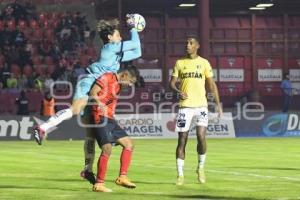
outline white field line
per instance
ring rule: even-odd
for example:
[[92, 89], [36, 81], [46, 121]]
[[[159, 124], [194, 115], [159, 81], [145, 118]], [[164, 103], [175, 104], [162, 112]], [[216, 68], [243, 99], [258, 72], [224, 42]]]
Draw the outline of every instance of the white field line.
[[[300, 182], [300, 178], [294, 177], [280, 176], [264, 175], [251, 173], [247, 173], [232, 171], [226, 171], [220, 170], [206, 169], [207, 172], [209, 172], [223, 174], [228, 174], [238, 176], [249, 176], [258, 178], [269, 179], [282, 179], [287, 181], [296, 182]], [[154, 168], [172, 169], [176, 170], [176, 166], [165, 166], [159, 165], [143, 164], [137, 164], [133, 163], [132, 165]], [[195, 169], [185, 167], [184, 170], [193, 171], [195, 171]]]

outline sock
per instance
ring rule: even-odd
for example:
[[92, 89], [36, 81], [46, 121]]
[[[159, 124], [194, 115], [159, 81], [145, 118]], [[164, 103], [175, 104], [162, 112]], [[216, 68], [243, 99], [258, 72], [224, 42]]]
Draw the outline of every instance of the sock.
[[128, 171], [129, 166], [131, 161], [132, 154], [132, 150], [123, 148], [120, 159], [120, 165], [121, 163], [120, 170], [120, 175], [126, 175]]
[[96, 182], [99, 183], [104, 183], [107, 169], [108, 159], [109, 161], [109, 156], [105, 154], [102, 153], [99, 158], [98, 161], [97, 180], [96, 178]]
[[93, 166], [95, 154], [95, 142], [94, 138], [86, 137], [85, 140], [84, 147], [85, 159], [85, 163], [84, 170], [91, 172], [93, 171]]
[[201, 156], [200, 154], [198, 155], [199, 163], [198, 165], [199, 169], [203, 169], [204, 167], [206, 156], [206, 154], [202, 154]]
[[73, 116], [72, 110], [69, 107], [68, 109], [64, 109], [59, 111], [54, 115], [49, 118], [46, 122], [40, 125], [40, 127], [43, 131], [47, 132], [50, 129], [61, 123], [63, 121], [69, 119]]
[[179, 176], [183, 176], [183, 175], [184, 160], [183, 159], [177, 158], [176, 163], [177, 161], [177, 175]]

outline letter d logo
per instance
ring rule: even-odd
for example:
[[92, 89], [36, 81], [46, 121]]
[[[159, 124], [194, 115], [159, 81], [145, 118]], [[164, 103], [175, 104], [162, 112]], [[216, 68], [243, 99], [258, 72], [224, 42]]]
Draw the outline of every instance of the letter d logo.
[[278, 114], [270, 117], [264, 122], [263, 127], [263, 133], [267, 136], [278, 136], [284, 134], [286, 130], [287, 125], [288, 115], [286, 114]]

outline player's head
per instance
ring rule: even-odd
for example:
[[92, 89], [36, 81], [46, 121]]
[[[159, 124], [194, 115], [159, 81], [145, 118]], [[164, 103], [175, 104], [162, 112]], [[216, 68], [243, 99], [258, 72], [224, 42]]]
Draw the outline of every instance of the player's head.
[[128, 65], [123, 68], [119, 70], [118, 75], [118, 79], [119, 83], [126, 86], [136, 84], [139, 79], [140, 81], [140, 75], [138, 70], [137, 67], [136, 67], [132, 65]]
[[119, 21], [116, 19], [112, 19], [114, 20], [102, 20], [98, 21], [97, 26], [97, 31], [104, 44], [111, 42], [120, 42], [122, 39], [120, 35], [120, 33], [118, 29]]
[[200, 46], [199, 41], [197, 37], [193, 35], [191, 35], [187, 37], [186, 42], [186, 51], [188, 55], [198, 54], [197, 53], [197, 52]]
[[45, 98], [49, 100], [50, 99], [52, 98], [51, 93], [50, 91], [46, 91], [45, 94]]

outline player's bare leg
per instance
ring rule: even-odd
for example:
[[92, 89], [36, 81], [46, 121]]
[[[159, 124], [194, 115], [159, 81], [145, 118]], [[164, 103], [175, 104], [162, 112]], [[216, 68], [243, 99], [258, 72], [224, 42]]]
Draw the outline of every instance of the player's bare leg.
[[183, 185], [184, 183], [184, 175], [183, 171], [184, 165], [185, 153], [185, 149], [188, 139], [188, 132], [179, 132], [178, 135], [178, 144], [176, 150], [176, 158], [177, 174], [177, 178], [176, 185]]
[[132, 140], [128, 137], [125, 137], [118, 139], [118, 142], [123, 148], [120, 159], [120, 169], [119, 176], [116, 180], [115, 183], [120, 186], [122, 186], [128, 188], [136, 188], [136, 185], [132, 182], [130, 180], [127, 176], [128, 168], [129, 168], [132, 156], [132, 154], [134, 147]]
[[196, 171], [198, 175], [198, 179], [199, 183], [205, 183], [206, 181], [204, 170], [205, 161], [206, 157], [206, 148], [207, 150], [206, 144], [206, 140], [205, 136], [206, 132], [206, 127], [201, 126], [197, 126], [196, 129], [197, 135], [197, 139], [198, 143], [197, 144], [198, 162], [198, 167]]

